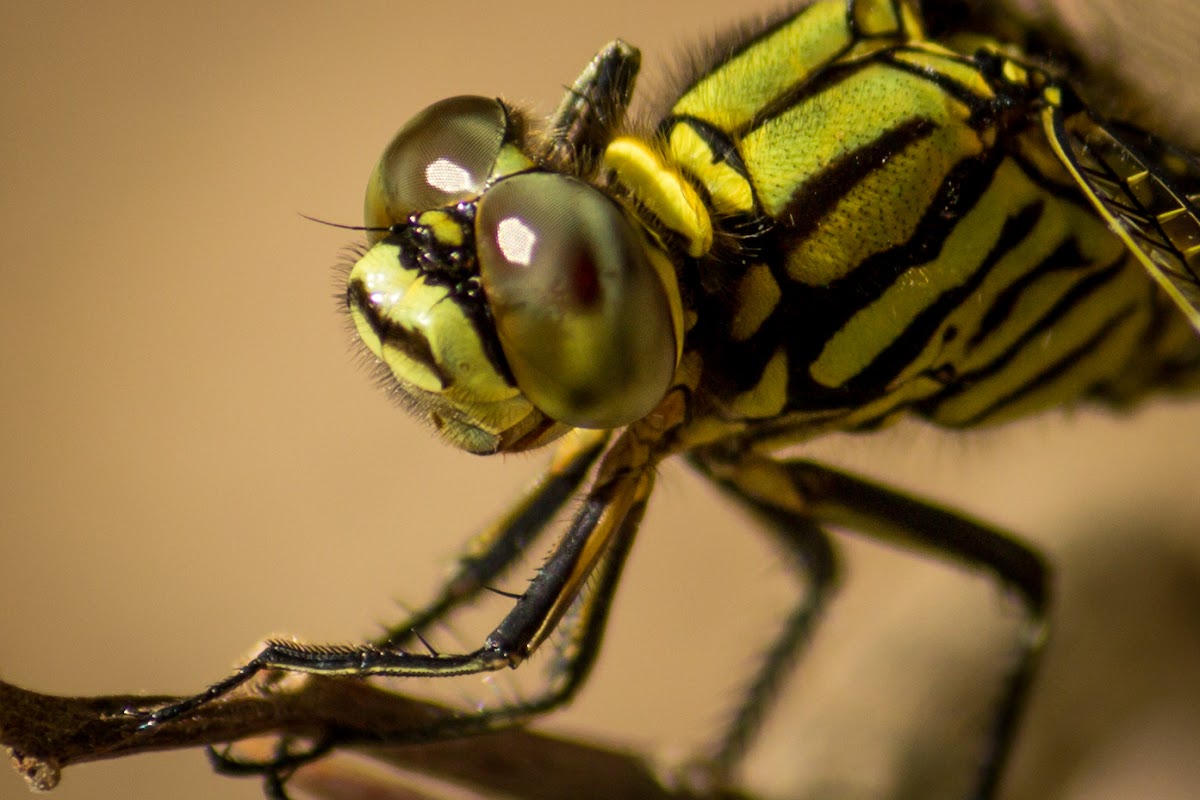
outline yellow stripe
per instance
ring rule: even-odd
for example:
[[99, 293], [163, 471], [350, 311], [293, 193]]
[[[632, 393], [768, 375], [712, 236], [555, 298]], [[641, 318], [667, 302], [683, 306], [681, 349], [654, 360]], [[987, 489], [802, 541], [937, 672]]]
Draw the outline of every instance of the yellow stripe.
[[[1081, 253], [1085, 261], [1096, 264], [1113, 263], [1120, 255], [1121, 245], [1096, 218], [1079, 208], [1061, 203], [1047, 203], [1038, 225], [1027, 239], [1011, 252], [997, 268], [995, 278], [1019, 277], [1008, 269], [1008, 264], [1024, 262], [1020, 269], [1022, 273], [1035, 266], [1053, 251], [1070, 232], [1076, 232]], [[1077, 271], [1050, 270], [1039, 276], [1037, 280], [1025, 287], [1007, 319], [987, 335], [960, 365], [962, 371], [976, 370], [991, 362], [1014, 343], [1078, 282], [1081, 276]], [[970, 340], [983, 316], [977, 311], [973, 316], [975, 325], [963, 330], [962, 343]], [[984, 286], [987, 294], [981, 301], [985, 308], [990, 306], [993, 298], [990, 286]]]
[[751, 187], [748, 181], [725, 161], [717, 159], [712, 150], [690, 125], [685, 122], [674, 126], [670, 134], [668, 144], [672, 159], [682, 168], [696, 178], [698, 182], [708, 190], [713, 207], [719, 214], [752, 213], [754, 209], [754, 201]]
[[900, 332], [943, 293], [968, 281], [995, 244], [1006, 219], [1005, 209], [1022, 207], [1036, 198], [1034, 187], [1010, 161], [1000, 165], [990, 185], [971, 211], [958, 222], [947, 237], [936, 259], [906, 271], [874, 301], [849, 320], [826, 344], [817, 360], [811, 366], [812, 377], [821, 384], [833, 387], [840, 386], [855, 376], [888, 347]]
[[[1146, 294], [1147, 284], [1138, 270], [1126, 268], [1115, 278], [1099, 288], [1057, 320], [1045, 336], [1027, 344], [1002, 370], [979, 380], [967, 393], [951, 399], [938, 407], [935, 422], [952, 425], [971, 422], [999, 401], [1037, 378], [1047, 367], [1088, 341], [1131, 299]], [[1060, 379], [1034, 391], [1005, 409], [1002, 416], [988, 418], [987, 423], [998, 422], [1064, 404], [1078, 397], [1095, 382], [1118, 374], [1133, 355], [1144, 328], [1147, 305], [1068, 369]]]
[[978, 65], [963, 62], [961, 55], [932, 43], [922, 43], [919, 48], [906, 48], [895, 52], [893, 56], [897, 62], [908, 64], [920, 70], [933, 72], [959, 85], [964, 91], [983, 99], [992, 99], [995, 93], [980, 73]]
[[729, 334], [732, 340], [740, 342], [749, 339], [772, 313], [782, 295], [780, 288], [769, 268], [762, 263], [750, 267], [737, 287], [735, 300], [736, 308], [730, 323]]
[[[899, 27], [901, 23], [896, 14], [896, 5], [890, 0], [859, 0], [853, 3], [851, 10], [856, 26], [861, 34], [868, 37], [894, 35], [899, 34]], [[911, 32], [920, 35], [918, 29]]]
[[[1044, 214], [1030, 234], [1000, 259], [971, 298], [948, 315], [922, 352], [897, 375], [894, 383], [901, 383], [950, 363], [960, 374], [987, 364], [1022, 335], [1034, 321], [1077, 282], [1078, 275], [1063, 271], [1050, 271], [1022, 290], [1010, 315], [980, 343], [971, 345], [986, 312], [996, 301], [999, 294], [1025, 275], [1057, 247], [1066, 231], [1061, 221]], [[958, 334], [947, 342], [940, 333], [952, 327]]]
[[681, 176], [673, 164], [669, 166], [663, 163], [660, 152], [639, 139], [629, 136], [618, 136], [605, 148], [603, 160], [605, 169], [613, 171], [620, 183], [628, 188], [641, 206], [655, 216], [666, 227], [684, 237], [687, 242], [687, 254], [693, 258], [698, 258], [707, 253], [712, 245], [713, 233], [709, 214], [692, 185]]
[[1096, 346], [1080, 356], [1069, 369], [1052, 381], [1025, 394], [1010, 404], [1006, 404], [996, 413], [977, 423], [989, 425], [1002, 423], [1065, 405], [1081, 397], [1096, 385], [1108, 382], [1134, 355], [1138, 347], [1143, 344], [1148, 314], [1148, 306], [1143, 306], [1125, 319]]
[[781, 413], [786, 405], [788, 380], [788, 360], [785, 348], [779, 347], [765, 367], [758, 384], [748, 391], [736, 397], [728, 404], [726, 411], [731, 417], [739, 419], [764, 419], [774, 417]]
[[887, 163], [860, 182], [838, 202], [835, 208], [821, 219], [809, 236], [787, 254], [787, 274], [795, 281], [809, 285], [822, 286], [849, 275], [864, 259], [908, 242], [939, 192], [943, 180], [961, 159], [978, 154], [983, 145], [968, 128], [942, 128], [927, 138], [888, 158]]
[[681, 116], [693, 116], [707, 121], [726, 131], [732, 131], [745, 125], [764, 107], [829, 62], [851, 43], [851, 35], [846, 23], [846, 0], [819, 0], [769, 36], [758, 40], [745, 50], [704, 77], [675, 104], [673, 114]]
[[[941, 143], [958, 159], [964, 151], [957, 138], [977, 138], [962, 124], [971, 116], [968, 108], [946, 94], [932, 82], [886, 64], [869, 64], [827, 91], [816, 94], [746, 134], [739, 146], [766, 213], [776, 217], [798, 192], [803, 192], [803, 182], [858, 150], [871, 144], [887, 131], [922, 118], [939, 127], [963, 127], [960, 136]], [[970, 152], [978, 152], [978, 145], [967, 145]], [[899, 207], [910, 205], [906, 200]]]
[[[948, 315], [939, 330], [954, 328], [958, 334], [948, 342], [935, 333], [924, 351], [899, 373], [895, 381], [899, 383], [945, 364], [953, 364], [960, 374], [986, 367], [1011, 346], [1081, 279], [1080, 270], [1046, 270], [1023, 287], [1006, 317], [980, 341], [973, 342], [986, 313], [1004, 291], [1038, 267], [1075, 233], [1083, 259], [1088, 263], [1101, 264], [1113, 263], [1120, 256], [1121, 246], [1095, 217], [1081, 208], [1063, 203], [1046, 194], [1038, 221], [1030, 232], [995, 264], [971, 298]], [[993, 212], [999, 215], [1009, 215], [1009, 209], [999, 208]], [[1031, 190], [1040, 191], [1031, 182]], [[1029, 180], [1021, 176], [1013, 180]]]

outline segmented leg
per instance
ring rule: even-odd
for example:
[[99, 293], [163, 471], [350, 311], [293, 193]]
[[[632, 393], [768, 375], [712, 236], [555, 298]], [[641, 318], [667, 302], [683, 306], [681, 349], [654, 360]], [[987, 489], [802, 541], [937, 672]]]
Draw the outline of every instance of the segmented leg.
[[[625, 456], [648, 449], [633, 435], [630, 443], [620, 449], [618, 456], [588, 493], [567, 532], [514, 607], [476, 651], [458, 654], [412, 653], [369, 645], [354, 647], [318, 647], [279, 641], [269, 643], [258, 655], [232, 675], [191, 698], [151, 713], [144, 727], [152, 726], [185, 714], [220, 697], [264, 670], [289, 670], [331, 676], [422, 676], [441, 677], [485, 672], [519, 664], [547, 638], [579, 594], [590, 575], [604, 560], [610, 546], [623, 536], [631, 537], [637, 525], [624, 523], [639, 518], [653, 481], [651, 468], [645, 462], [626, 465]], [[465, 727], [482, 727], [469, 719], [459, 722]]]
[[752, 745], [773, 700], [810, 638], [837, 586], [838, 571], [836, 554], [827, 533], [811, 519], [801, 517], [745, 495], [734, 483], [716, 476], [699, 460], [694, 464], [722, 488], [728, 496], [750, 510], [779, 542], [798, 573], [808, 580], [804, 595], [789, 614], [749, 685], [740, 704], [706, 767], [715, 786], [728, 783], [731, 773]]
[[391, 627], [373, 643], [378, 647], [395, 648], [411, 644], [417, 632], [430, 625], [444, 620], [453, 610], [473, 601], [493, 581], [503, 576], [518, 559], [532, 541], [541, 536], [568, 499], [576, 493], [608, 440], [608, 433], [578, 430], [561, 445], [548, 469], [531, 490], [503, 516], [467, 544], [454, 575], [441, 586], [436, 597], [401, 623]]
[[[445, 720], [423, 732], [413, 742], [426, 741], [483, 732], [514, 724], [562, 705], [571, 699], [583, 684], [595, 662], [619, 577], [645, 510], [649, 489], [648, 485], [626, 514], [607, 549], [591, 574], [589, 591], [579, 597], [568, 611], [562, 627], [566, 641], [556, 649], [559, 657], [553, 667], [555, 673], [543, 693], [517, 703]], [[291, 773], [304, 764], [324, 755], [337, 746], [352, 743], [332, 732], [306, 750], [293, 752], [286, 737], [282, 740], [277, 757], [261, 762], [244, 761], [210, 748], [209, 756], [216, 769], [227, 774], [264, 776], [266, 795], [274, 800], [287, 800], [284, 784]], [[395, 674], [383, 671], [374, 671], [369, 674]], [[372, 741], [378, 745], [388, 741]]]
[[1027, 614], [1020, 631], [1017, 660], [1005, 683], [980, 764], [972, 797], [978, 800], [993, 798], [1012, 746], [1015, 733], [1046, 638], [1049, 572], [1040, 555], [1011, 536], [957, 514], [820, 465], [802, 460], [779, 461], [751, 452], [718, 452], [714, 450], [700, 455], [704, 470], [727, 488], [746, 497], [752, 505], [776, 510], [780, 524], [792, 519], [798, 530], [805, 530], [814, 522], [834, 525], [914, 550], [920, 550], [992, 573], [1005, 587], [1015, 591]]
[[333, 736], [325, 736], [300, 750], [292, 749], [293, 737], [281, 735], [272, 758], [248, 761], [230, 755], [230, 746], [220, 749], [210, 745], [206, 750], [209, 761], [215, 773], [239, 777], [262, 777], [264, 794], [269, 800], [290, 800], [285, 788], [286, 782], [297, 769], [328, 754], [337, 743]]

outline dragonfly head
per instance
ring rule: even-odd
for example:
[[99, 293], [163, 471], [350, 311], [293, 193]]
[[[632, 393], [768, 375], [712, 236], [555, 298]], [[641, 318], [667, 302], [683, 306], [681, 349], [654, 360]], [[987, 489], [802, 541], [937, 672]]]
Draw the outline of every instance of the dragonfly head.
[[385, 366], [401, 396], [455, 445], [476, 453], [528, 449], [551, 440], [573, 427], [610, 428], [630, 423], [649, 412], [668, 390], [679, 356], [681, 330], [673, 266], [629, 212], [599, 189], [579, 178], [544, 170], [534, 161], [520, 117], [497, 99], [457, 97], [432, 105], [407, 124], [389, 144], [369, 180], [364, 212], [371, 247], [351, 269], [345, 301], [361, 340]]

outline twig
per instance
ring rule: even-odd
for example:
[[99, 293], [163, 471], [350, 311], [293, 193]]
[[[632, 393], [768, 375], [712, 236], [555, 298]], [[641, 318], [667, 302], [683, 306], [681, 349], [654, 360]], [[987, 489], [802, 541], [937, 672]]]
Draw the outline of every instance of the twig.
[[9, 748], [14, 767], [36, 792], [56, 787], [63, 768], [74, 764], [159, 750], [196, 747], [270, 733], [314, 737], [329, 735], [378, 761], [409, 771], [527, 800], [626, 798], [633, 800], [736, 800], [745, 796], [733, 793], [699, 794], [685, 788], [665, 788], [639, 755], [599, 745], [515, 728], [445, 741], [422, 741], [422, 735], [438, 722], [463, 712], [389, 692], [361, 681], [307, 676], [293, 676], [277, 681], [256, 681], [181, 718], [141, 730], [142, 713], [179, 698], [158, 696], [65, 697], [39, 694], [0, 681], [0, 744]]

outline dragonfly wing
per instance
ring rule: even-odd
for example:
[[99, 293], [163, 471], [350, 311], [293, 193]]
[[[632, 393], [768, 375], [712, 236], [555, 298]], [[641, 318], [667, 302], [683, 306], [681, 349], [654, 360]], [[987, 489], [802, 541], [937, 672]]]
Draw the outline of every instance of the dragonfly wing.
[[1053, 148], [1088, 198], [1143, 266], [1200, 332], [1200, 212], [1200, 161], [1193, 155], [1142, 132], [1102, 121], [1086, 110], [1068, 113], [1058, 104], [1048, 105], [1043, 112], [1043, 124]]

